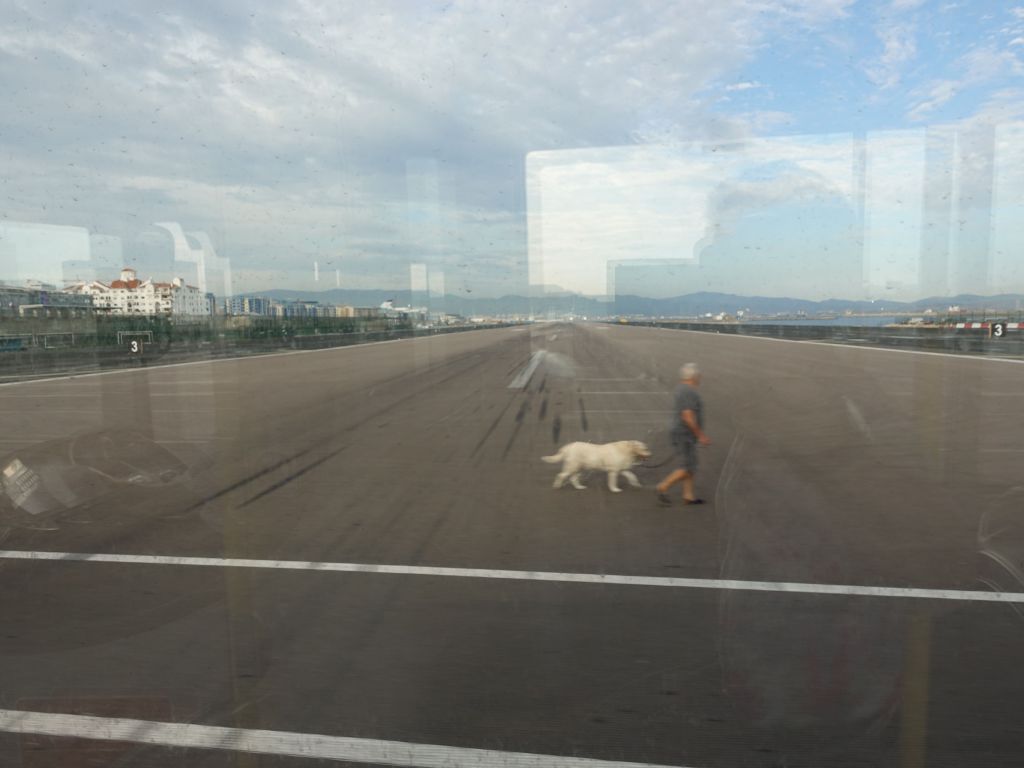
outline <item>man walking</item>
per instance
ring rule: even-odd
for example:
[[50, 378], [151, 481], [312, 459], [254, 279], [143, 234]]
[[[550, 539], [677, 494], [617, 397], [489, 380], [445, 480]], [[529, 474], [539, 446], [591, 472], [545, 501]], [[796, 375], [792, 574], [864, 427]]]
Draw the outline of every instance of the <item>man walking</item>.
[[661, 504], [667, 506], [671, 504], [671, 500], [667, 493], [674, 484], [681, 481], [683, 485], [683, 504], [703, 504], [704, 500], [694, 495], [694, 476], [697, 466], [697, 445], [708, 446], [711, 442], [703, 430], [703, 402], [697, 390], [700, 384], [701, 374], [696, 364], [687, 362], [680, 370], [681, 382], [675, 391], [671, 431], [671, 437], [678, 455], [679, 467], [657, 485], [658, 499]]

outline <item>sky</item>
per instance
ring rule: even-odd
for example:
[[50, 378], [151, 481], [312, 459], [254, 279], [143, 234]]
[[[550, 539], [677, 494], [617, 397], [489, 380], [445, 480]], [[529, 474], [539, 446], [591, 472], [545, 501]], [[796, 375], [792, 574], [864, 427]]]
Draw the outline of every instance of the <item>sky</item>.
[[[83, 3], [0, 2], [0, 281], [109, 279], [125, 264], [160, 280], [181, 274], [218, 292], [347, 288], [419, 289], [474, 297], [564, 289], [599, 296], [626, 290], [658, 297], [702, 290], [809, 298], [916, 298], [934, 294], [1024, 292], [1023, 221], [1024, 3], [979, 1], [725, 0], [685, 3], [283, 2]], [[189, 233], [174, 245], [167, 221]]]

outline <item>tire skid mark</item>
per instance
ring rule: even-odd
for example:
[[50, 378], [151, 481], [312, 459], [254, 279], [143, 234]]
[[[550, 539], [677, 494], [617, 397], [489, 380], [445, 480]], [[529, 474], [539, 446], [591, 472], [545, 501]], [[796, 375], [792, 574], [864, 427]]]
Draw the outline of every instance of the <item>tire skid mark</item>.
[[[437, 381], [431, 382], [404, 395], [382, 407], [345, 426], [332, 436], [348, 433], [389, 413], [392, 409], [420, 396], [424, 390], [442, 385], [465, 374], [465, 372], [479, 364], [480, 360], [476, 352], [465, 355], [461, 355], [438, 366], [435, 370], [441, 370], [457, 363], [471, 363], [465, 370], [461, 368]], [[324, 442], [305, 447], [293, 454], [247, 476], [212, 494], [201, 499], [184, 510], [190, 512], [251, 483], [312, 452], [316, 447], [324, 445]], [[344, 449], [347, 445], [330, 453], [322, 459], [315, 461], [313, 466], [322, 463]], [[290, 481], [287, 478], [284, 482], [272, 486], [273, 491]], [[265, 494], [258, 495], [242, 503], [248, 504]], [[293, 479], [309, 470], [300, 470], [298, 474], [289, 477]]]

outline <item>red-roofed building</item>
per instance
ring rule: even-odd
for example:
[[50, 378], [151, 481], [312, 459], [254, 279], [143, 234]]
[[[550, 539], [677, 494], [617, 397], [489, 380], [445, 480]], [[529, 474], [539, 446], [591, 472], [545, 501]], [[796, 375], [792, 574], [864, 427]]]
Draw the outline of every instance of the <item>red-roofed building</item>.
[[69, 292], [91, 295], [96, 311], [117, 315], [140, 316], [159, 316], [177, 318], [208, 316], [210, 312], [208, 300], [196, 287], [185, 285], [181, 278], [176, 278], [171, 282], [155, 282], [151, 279], [139, 281], [134, 269], [124, 267], [119, 278], [108, 285], [100, 281], [74, 284], [65, 290]]

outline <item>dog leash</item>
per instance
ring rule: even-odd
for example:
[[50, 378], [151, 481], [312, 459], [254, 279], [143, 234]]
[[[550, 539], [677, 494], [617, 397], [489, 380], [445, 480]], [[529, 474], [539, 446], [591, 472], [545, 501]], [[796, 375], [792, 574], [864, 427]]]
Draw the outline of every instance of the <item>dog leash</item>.
[[[657, 469], [662, 467], [673, 459], [675, 455], [674, 450], [670, 450], [666, 458], [661, 462], [654, 464], [646, 463], [648, 462], [638, 463], [636, 466], [647, 469]], [[652, 428], [647, 431], [646, 437], [650, 438], [656, 429]], [[662, 442], [661, 433], [662, 432], [658, 431], [658, 442]]]
[[660, 462], [656, 464], [641, 463], [637, 465], [642, 468], [651, 469], [657, 469], [663, 466], [671, 461], [675, 454], [670, 454], [667, 458]]

